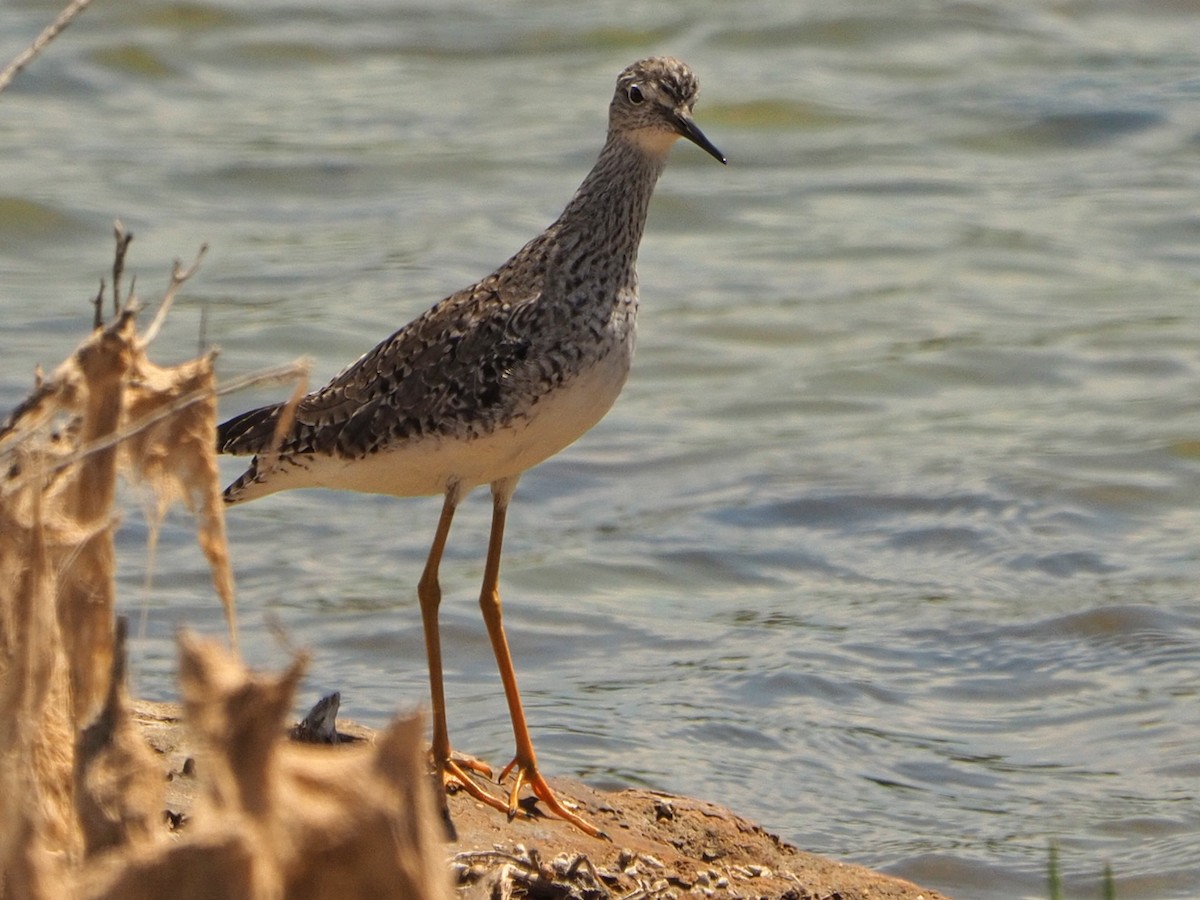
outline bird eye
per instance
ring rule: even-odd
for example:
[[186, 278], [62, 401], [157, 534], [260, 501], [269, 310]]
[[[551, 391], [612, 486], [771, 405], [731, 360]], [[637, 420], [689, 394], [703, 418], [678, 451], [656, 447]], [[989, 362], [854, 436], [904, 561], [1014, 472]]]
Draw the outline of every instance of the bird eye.
[[644, 96], [640, 87], [636, 84], [629, 86], [628, 93], [628, 97], [631, 103], [635, 104], [639, 104], [643, 102]]

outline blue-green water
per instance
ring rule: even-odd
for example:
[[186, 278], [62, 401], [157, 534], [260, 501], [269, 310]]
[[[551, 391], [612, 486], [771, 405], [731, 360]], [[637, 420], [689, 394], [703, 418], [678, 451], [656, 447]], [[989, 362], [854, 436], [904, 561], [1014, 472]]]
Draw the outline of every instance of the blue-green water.
[[[1097, 897], [1103, 864], [1112, 863], [1121, 900], [1200, 896], [1200, 14], [1188, 0], [694, 3], [97, 2], [0, 99], [0, 406], [11, 407], [28, 391], [35, 362], [54, 366], [84, 333], [117, 215], [136, 236], [129, 261], [145, 301], [160, 295], [172, 259], [212, 246], [155, 348], [160, 361], [186, 358], [203, 338], [220, 345], [225, 377], [308, 355], [320, 381], [445, 294], [489, 271], [557, 215], [598, 151], [614, 75], [633, 58], [668, 51], [691, 62], [704, 84], [697, 119], [731, 160], [728, 168], [681, 144], [656, 194], [641, 257], [643, 307], [636, 369], [618, 406], [590, 436], [524, 478], [511, 513], [503, 581], [510, 638], [543, 767], [604, 785], [646, 784], [726, 803], [803, 847], [878, 866], [963, 898], [1043, 897], [1047, 842], [1057, 839], [1068, 893]], [[230, 513], [243, 635], [251, 663], [278, 667], [287, 656], [267, 627], [271, 617], [315, 653], [305, 699], [340, 688], [346, 715], [374, 722], [425, 700], [425, 671], [415, 588], [439, 502], [314, 493], [275, 496]], [[512, 747], [503, 700], [475, 603], [490, 505], [481, 491], [460, 512], [443, 572], [451, 734], [458, 747], [503, 762]], [[143, 528], [132, 496], [121, 539], [123, 604], [145, 626], [133, 650], [138, 691], [171, 695], [174, 632], [183, 623], [220, 635], [220, 614], [183, 515], [164, 533], [152, 589], [141, 589]], [[14, 56], [58, 10], [55, 2], [0, 5], [0, 60]], [[272, 394], [227, 398], [230, 415]]]

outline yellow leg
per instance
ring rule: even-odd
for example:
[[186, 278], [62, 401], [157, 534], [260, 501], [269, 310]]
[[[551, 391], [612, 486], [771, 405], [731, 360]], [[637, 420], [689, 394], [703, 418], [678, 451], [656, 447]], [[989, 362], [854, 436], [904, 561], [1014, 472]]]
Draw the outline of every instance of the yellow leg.
[[447, 490], [434, 538], [418, 588], [429, 671], [431, 701], [433, 708], [433, 725], [431, 749], [434, 764], [441, 774], [443, 785], [449, 783], [460, 787], [477, 799], [501, 811], [507, 811], [507, 804], [481, 788], [463, 769], [469, 768], [491, 776], [491, 769], [484, 764], [471, 760], [455, 760], [449, 742], [443, 683], [443, 675], [438, 618], [441, 596], [438, 572], [459, 496], [458, 485], [452, 485]]
[[528, 784], [535, 795], [555, 814], [593, 837], [607, 837], [599, 829], [562, 805], [538, 770], [536, 756], [524, 715], [511, 656], [502, 624], [501, 603], [498, 590], [499, 568], [508, 503], [518, 479], [511, 478], [493, 483], [493, 515], [480, 601], [481, 610], [497, 662], [508, 705], [514, 733], [516, 752], [513, 760], [505, 769], [502, 777], [512, 770], [516, 772], [507, 807], [510, 819], [518, 813], [518, 794], [523, 784]]

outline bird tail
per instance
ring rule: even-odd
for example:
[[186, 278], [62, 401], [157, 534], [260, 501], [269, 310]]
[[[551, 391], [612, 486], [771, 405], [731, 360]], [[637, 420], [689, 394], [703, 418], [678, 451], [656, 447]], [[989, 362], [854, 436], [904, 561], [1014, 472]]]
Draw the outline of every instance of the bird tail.
[[262, 483], [258, 467], [258, 459], [256, 456], [245, 471], [235, 480], [225, 487], [222, 497], [226, 505], [230, 505], [252, 499], [263, 492], [254, 490], [256, 486]]
[[[285, 418], [289, 403], [281, 402], [249, 411], [234, 417], [219, 425], [217, 431], [217, 449], [219, 453], [234, 455], [253, 455], [248, 468], [224, 490], [223, 497], [227, 505], [253, 499], [279, 489], [266, 487], [267, 478], [273, 467], [261, 464], [262, 460], [275, 460], [281, 437], [281, 418]], [[285, 428], [291, 422], [283, 422]]]

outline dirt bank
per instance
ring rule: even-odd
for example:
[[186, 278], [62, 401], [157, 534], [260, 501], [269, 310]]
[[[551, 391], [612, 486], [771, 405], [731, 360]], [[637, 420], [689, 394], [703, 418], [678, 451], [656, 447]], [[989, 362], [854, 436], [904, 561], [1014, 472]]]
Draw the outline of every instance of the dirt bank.
[[[870, 870], [798, 850], [753, 823], [714, 803], [648, 790], [598, 791], [572, 780], [551, 779], [556, 792], [576, 803], [587, 818], [610, 835], [611, 842], [590, 838], [565, 823], [541, 816], [533, 805], [531, 817], [507, 822], [502, 815], [460, 792], [449, 797], [449, 811], [458, 838], [445, 844], [445, 854], [462, 898], [519, 897], [571, 898], [700, 896], [816, 900], [945, 900], [944, 895]], [[134, 705], [135, 719], [149, 743], [158, 752], [168, 779], [167, 826], [186, 829], [197, 782], [196, 764], [177, 706], [137, 701]], [[374, 741], [374, 731], [351, 723], [338, 722], [339, 732], [358, 741]]]

